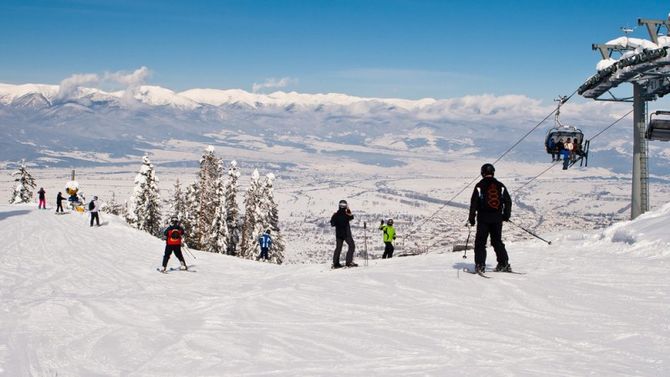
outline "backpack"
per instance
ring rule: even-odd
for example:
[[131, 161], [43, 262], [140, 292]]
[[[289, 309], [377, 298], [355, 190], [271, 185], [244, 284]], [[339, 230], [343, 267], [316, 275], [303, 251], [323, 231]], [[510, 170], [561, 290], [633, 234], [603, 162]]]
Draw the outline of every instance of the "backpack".
[[91, 211], [95, 208], [95, 204], [93, 200], [89, 203], [88, 207], [89, 211]]
[[168, 245], [181, 245], [182, 234], [181, 233], [180, 229], [169, 229], [167, 233], [167, 240], [166, 240]]
[[480, 191], [479, 195], [480, 203], [479, 210], [485, 212], [502, 212], [502, 198], [503, 200], [502, 186], [496, 181], [491, 181], [487, 184], [483, 184], [479, 189]]

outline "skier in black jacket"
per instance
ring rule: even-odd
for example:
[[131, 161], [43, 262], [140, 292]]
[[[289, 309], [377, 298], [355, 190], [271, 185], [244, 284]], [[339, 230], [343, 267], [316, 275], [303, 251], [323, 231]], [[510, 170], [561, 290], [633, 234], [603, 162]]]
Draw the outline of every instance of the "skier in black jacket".
[[64, 212], [62, 204], [63, 200], [65, 200], [65, 198], [63, 197], [61, 192], [58, 192], [56, 200], [57, 206], [56, 213], [62, 213]]
[[333, 257], [333, 263], [332, 268], [341, 268], [340, 259], [341, 250], [344, 242], [346, 242], [348, 246], [348, 250], [346, 256], [346, 267], [354, 267], [359, 266], [353, 262], [353, 257], [355, 249], [355, 246], [350, 227], [350, 222], [354, 217], [345, 200], [340, 200], [338, 211], [333, 214], [330, 222], [332, 227], [336, 227], [336, 246]]
[[469, 225], [475, 225], [475, 217], [477, 224], [475, 242], [475, 267], [477, 272], [485, 272], [486, 260], [486, 243], [489, 233], [491, 237], [491, 243], [497, 256], [497, 264], [495, 271], [512, 272], [505, 246], [501, 239], [502, 233], [502, 221], [509, 221], [511, 214], [511, 198], [505, 186], [494, 178], [495, 169], [492, 164], [486, 163], [481, 168], [482, 180], [476, 185], [471, 198], [469, 220]]

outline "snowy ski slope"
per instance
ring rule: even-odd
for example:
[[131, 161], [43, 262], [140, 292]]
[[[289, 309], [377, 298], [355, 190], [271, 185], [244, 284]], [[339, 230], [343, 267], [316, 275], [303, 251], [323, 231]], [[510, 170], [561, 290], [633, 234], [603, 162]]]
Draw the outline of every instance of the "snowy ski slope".
[[[596, 233], [542, 234], [554, 242], [551, 246], [535, 241], [507, 244], [513, 268], [527, 275], [491, 273], [491, 280], [459, 271], [473, 261], [458, 252], [370, 262], [369, 267], [331, 271], [327, 265], [272, 265], [195, 251], [197, 259], [187, 258], [197, 272], [156, 273], [164, 249], [162, 241], [130, 228], [117, 219], [103, 214], [103, 227], [90, 229], [87, 217], [73, 213], [61, 216], [27, 206], [0, 206], [0, 224], [6, 239], [0, 251], [0, 376], [530, 376], [670, 376], [670, 282], [668, 278], [670, 206]], [[488, 265], [496, 263], [491, 251]]]

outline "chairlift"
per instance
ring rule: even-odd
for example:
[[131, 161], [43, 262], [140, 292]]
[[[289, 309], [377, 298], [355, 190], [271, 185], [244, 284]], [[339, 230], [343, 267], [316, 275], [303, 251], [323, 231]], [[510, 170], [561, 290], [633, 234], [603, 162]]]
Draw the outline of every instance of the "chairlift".
[[[657, 111], [650, 114], [650, 118], [645, 134], [645, 138], [649, 140], [664, 141], [670, 141], [670, 118], [667, 117], [670, 116], [670, 111]], [[659, 115], [665, 116], [667, 118], [655, 118], [653, 117]]]
[[588, 166], [588, 154], [590, 143], [590, 141], [585, 139], [581, 129], [571, 126], [561, 124], [559, 119], [560, 113], [560, 107], [565, 101], [567, 97], [560, 97], [556, 100], [558, 103], [558, 108], [555, 114], [555, 125], [548, 131], [544, 141], [545, 151], [552, 156], [557, 155], [560, 159], [560, 151], [556, 146], [559, 141], [566, 142], [568, 138], [572, 141], [575, 146], [575, 156], [574, 160], [570, 162], [569, 167], [579, 162], [581, 166]]

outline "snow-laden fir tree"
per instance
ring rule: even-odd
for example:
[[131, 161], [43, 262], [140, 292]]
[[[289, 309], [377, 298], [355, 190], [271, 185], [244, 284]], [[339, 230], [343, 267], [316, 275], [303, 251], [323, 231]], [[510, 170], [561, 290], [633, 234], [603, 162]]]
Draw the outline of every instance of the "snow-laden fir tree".
[[158, 186], [158, 180], [156, 177], [154, 168], [148, 156], [144, 156], [142, 165], [135, 179], [135, 187], [132, 195], [128, 202], [128, 211], [126, 217], [126, 221], [135, 228], [146, 231], [151, 234], [156, 236], [160, 236], [161, 226], [161, 213], [160, 198]]
[[216, 210], [219, 206], [221, 198], [217, 193], [217, 182], [221, 174], [220, 160], [215, 156], [213, 147], [209, 146], [205, 151], [200, 161], [200, 168], [197, 179], [195, 193], [197, 196], [192, 203], [194, 206], [189, 208], [194, 218], [190, 232], [191, 245], [196, 248], [202, 250], [207, 250], [208, 239], [211, 233], [211, 228], [214, 218]]
[[196, 220], [196, 215], [199, 207], [198, 203], [199, 193], [199, 186], [194, 182], [186, 187], [184, 194], [185, 212], [180, 218], [181, 224], [185, 230], [184, 241], [186, 244], [197, 249], [196, 238], [193, 237], [193, 229], [195, 228]]
[[[225, 200], [220, 200], [216, 209], [209, 236], [207, 240], [207, 250], [211, 252], [222, 253], [226, 253], [228, 248], [227, 246], [229, 237], [228, 232], [227, 217], [226, 204]], [[223, 177], [219, 177], [216, 184], [217, 190], [217, 196], [221, 198], [224, 196], [224, 190]]]
[[14, 178], [14, 186], [9, 202], [11, 204], [28, 203], [32, 202], [36, 185], [35, 180], [27, 170], [25, 160], [21, 160], [17, 169], [12, 175]]
[[272, 238], [272, 245], [270, 251], [270, 262], [280, 264], [284, 262], [285, 247], [283, 238], [278, 225], [279, 220], [278, 211], [278, 207], [274, 197], [273, 187], [275, 178], [274, 174], [268, 173], [261, 184], [256, 206], [255, 217], [256, 222], [254, 228], [253, 236], [257, 241], [266, 230], [270, 230], [270, 234]]
[[168, 207], [169, 209], [169, 217], [175, 216], [183, 222], [187, 215], [188, 210], [184, 191], [182, 188], [181, 183], [179, 179], [177, 179], [174, 186], [174, 191]]
[[240, 247], [239, 256], [246, 259], [254, 259], [257, 252], [257, 239], [253, 237], [256, 225], [259, 197], [262, 193], [262, 185], [259, 173], [256, 168], [252, 174], [252, 175], [250, 184], [245, 194], [244, 203], [245, 211], [242, 229], [242, 237]]
[[266, 212], [268, 228], [271, 230], [272, 244], [270, 259], [271, 263], [282, 264], [285, 258], [285, 244], [279, 226], [279, 212], [277, 203], [274, 196], [274, 182], [275, 178], [274, 174], [270, 173], [266, 176], [265, 185], [265, 201], [267, 208]]
[[114, 191], [113, 193], [112, 191], [112, 196], [110, 200], [103, 204], [103, 205], [101, 209], [102, 212], [110, 214], [119, 216], [123, 214], [125, 215], [125, 206], [122, 204], [117, 202]]
[[239, 208], [237, 198], [239, 187], [238, 181], [240, 176], [239, 170], [237, 167], [237, 163], [234, 159], [230, 164], [227, 174], [228, 178], [226, 182], [224, 191], [226, 214], [226, 220], [228, 228], [228, 236], [226, 253], [229, 255], [233, 255], [237, 253], [237, 249], [240, 241], [241, 225], [239, 218]]

